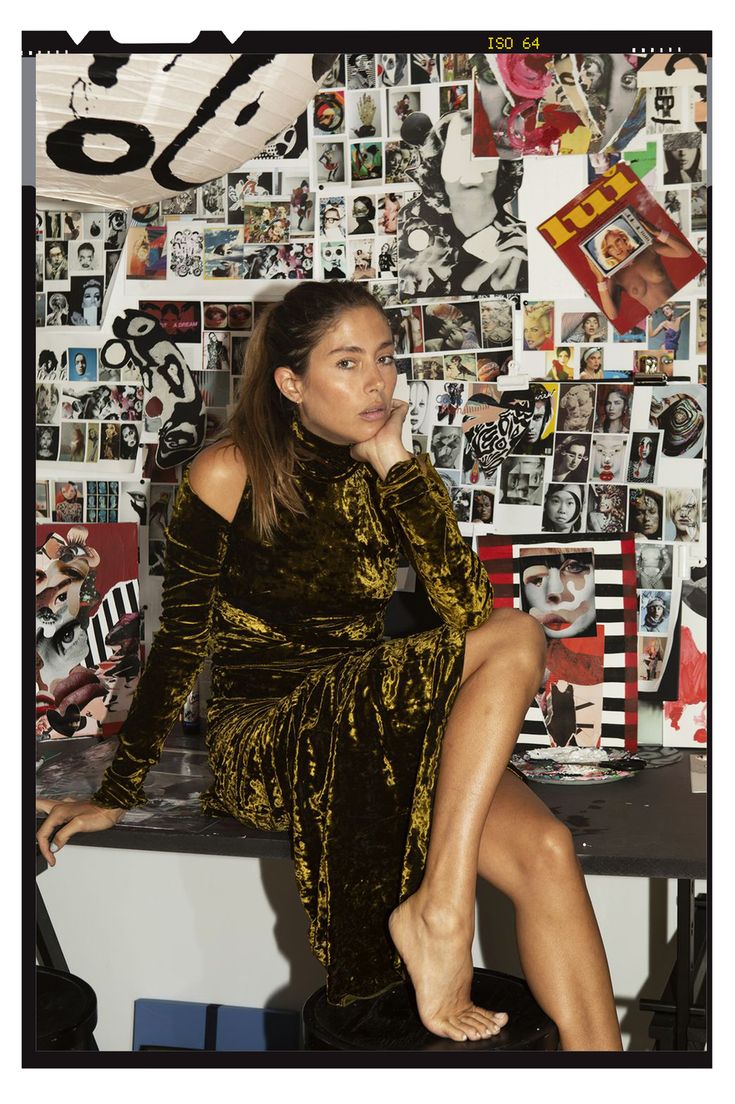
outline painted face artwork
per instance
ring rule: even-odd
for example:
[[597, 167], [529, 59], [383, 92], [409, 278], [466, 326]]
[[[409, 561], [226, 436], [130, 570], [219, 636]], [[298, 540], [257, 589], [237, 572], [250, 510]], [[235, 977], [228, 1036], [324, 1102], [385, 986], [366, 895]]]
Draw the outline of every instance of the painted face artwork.
[[600, 436], [593, 439], [594, 461], [593, 478], [598, 479], [603, 482], [619, 481], [622, 476], [622, 469], [626, 446], [626, 438]]
[[523, 608], [541, 624], [547, 637], [551, 639], [561, 639], [590, 634], [596, 619], [593, 553], [589, 551], [572, 551], [536, 548], [520, 550]]
[[411, 429], [414, 433], [421, 432], [426, 424], [429, 405], [429, 387], [424, 381], [416, 381], [410, 384], [409, 414]]

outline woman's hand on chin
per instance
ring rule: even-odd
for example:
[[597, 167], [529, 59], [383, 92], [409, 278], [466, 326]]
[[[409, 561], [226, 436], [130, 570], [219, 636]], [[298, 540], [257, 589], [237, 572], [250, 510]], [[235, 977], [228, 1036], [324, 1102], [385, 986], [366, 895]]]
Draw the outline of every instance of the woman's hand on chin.
[[391, 404], [392, 409], [389, 418], [371, 437], [352, 446], [351, 454], [354, 459], [370, 464], [375, 470], [380, 478], [384, 479], [394, 464], [412, 458], [412, 454], [406, 450], [402, 443], [401, 430], [409, 409], [407, 402], [394, 399]]

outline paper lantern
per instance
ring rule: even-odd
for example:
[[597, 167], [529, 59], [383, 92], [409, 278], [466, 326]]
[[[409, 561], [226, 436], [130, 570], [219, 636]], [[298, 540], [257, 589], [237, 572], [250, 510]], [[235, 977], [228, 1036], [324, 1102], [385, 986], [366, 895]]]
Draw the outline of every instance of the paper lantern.
[[333, 54], [39, 54], [36, 59], [37, 194], [45, 198], [93, 204], [105, 207], [133, 207], [197, 186], [235, 169], [259, 154], [273, 136], [295, 122], [313, 97], [323, 74], [335, 60]]

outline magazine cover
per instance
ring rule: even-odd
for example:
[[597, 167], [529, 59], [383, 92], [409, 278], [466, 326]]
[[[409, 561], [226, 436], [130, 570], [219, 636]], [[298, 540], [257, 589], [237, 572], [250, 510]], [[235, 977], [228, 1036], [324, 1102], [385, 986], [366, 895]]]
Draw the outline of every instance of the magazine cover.
[[625, 333], [670, 300], [673, 295], [692, 280], [705, 266], [704, 261], [629, 166], [621, 162], [605, 172], [558, 211], [538, 226], [541, 234], [620, 334]]
[[519, 737], [519, 743], [538, 743], [548, 739], [552, 746], [621, 747], [633, 752], [637, 746], [637, 662], [636, 581], [634, 540], [629, 537], [595, 537], [591, 539], [536, 535], [509, 537], [490, 535], [478, 537], [478, 553], [493, 586], [496, 608], [514, 607], [523, 609], [540, 622], [547, 638], [547, 665], [542, 686], [528, 712]]
[[109, 524], [46, 524], [37, 526], [36, 573], [36, 736], [41, 740], [114, 735], [125, 719], [140, 673], [140, 615], [138, 593], [138, 542], [135, 522]]

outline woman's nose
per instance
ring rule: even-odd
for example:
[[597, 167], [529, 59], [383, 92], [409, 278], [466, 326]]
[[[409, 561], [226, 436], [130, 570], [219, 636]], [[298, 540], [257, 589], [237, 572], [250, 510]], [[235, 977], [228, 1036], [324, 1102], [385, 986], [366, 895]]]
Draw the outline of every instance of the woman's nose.
[[562, 599], [563, 587], [560, 571], [552, 566], [549, 570], [547, 578], [546, 597], [548, 601], [558, 602]]

